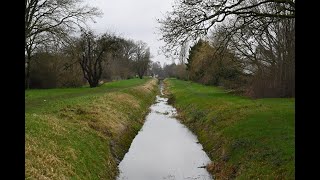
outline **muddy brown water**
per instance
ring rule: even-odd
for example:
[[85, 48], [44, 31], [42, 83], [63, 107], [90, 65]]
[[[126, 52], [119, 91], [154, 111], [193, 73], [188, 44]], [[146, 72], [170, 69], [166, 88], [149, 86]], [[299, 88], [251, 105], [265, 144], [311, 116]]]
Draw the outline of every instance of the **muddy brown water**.
[[[177, 113], [175, 108], [167, 103], [168, 99], [158, 95], [156, 98], [156, 103], [150, 107], [151, 111], [147, 116], [144, 125], [134, 139], [128, 151], [119, 165], [120, 173], [116, 180], [183, 180], [187, 179], [194, 180], [212, 180], [211, 175], [207, 172], [205, 168], [201, 168], [209, 163], [210, 159], [202, 149], [202, 145], [198, 143], [197, 137], [185, 126], [178, 121], [175, 117]], [[160, 83], [160, 87], [161, 95], [163, 95], [162, 90], [162, 83]]]

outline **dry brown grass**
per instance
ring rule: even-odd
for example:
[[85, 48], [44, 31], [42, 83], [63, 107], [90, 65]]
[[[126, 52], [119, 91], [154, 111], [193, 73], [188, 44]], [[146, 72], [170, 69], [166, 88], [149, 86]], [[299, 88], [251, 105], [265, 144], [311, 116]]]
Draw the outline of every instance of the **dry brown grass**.
[[[63, 180], [68, 179], [67, 177], [75, 176], [75, 172], [73, 170], [71, 165], [60, 158], [58, 156], [59, 147], [53, 142], [49, 142], [50, 151], [48, 151], [48, 148], [41, 147], [37, 142], [41, 142], [41, 140], [27, 136], [26, 137], [26, 142], [25, 151], [26, 157], [31, 157], [26, 159], [25, 163], [26, 171], [26, 179], [36, 179], [43, 180], [52, 179]], [[73, 148], [69, 148], [69, 150], [66, 154], [76, 159], [76, 155]]]
[[132, 89], [135, 89], [139, 91], [139, 92], [148, 93], [149, 93], [154, 90], [155, 86], [157, 86], [157, 80], [155, 79], [150, 80], [148, 83], [147, 83], [141, 86], [139, 86]]
[[[151, 105], [152, 101], [148, 100], [148, 104], [140, 99], [145, 97], [135, 95], [139, 93], [153, 95], [158, 81], [154, 79], [142, 85], [127, 89], [128, 91], [109, 92], [101, 95], [89, 102], [78, 102], [72, 105], [63, 106], [59, 111], [40, 113], [26, 114], [26, 121], [33, 121], [27, 125], [25, 142], [25, 157], [26, 179], [38, 179], [43, 180], [52, 179], [61, 180], [73, 178], [74, 179], [87, 179], [92, 176], [94, 179], [112, 179], [116, 176], [117, 170], [116, 158], [121, 158], [130, 146], [130, 144], [136, 133], [132, 129], [143, 121], [143, 117], [148, 110], [147, 107]], [[93, 151], [97, 151], [95, 156], [91, 155]], [[88, 166], [88, 162], [95, 163]], [[94, 147], [99, 144], [100, 147]], [[90, 174], [96, 173], [94, 176]]]

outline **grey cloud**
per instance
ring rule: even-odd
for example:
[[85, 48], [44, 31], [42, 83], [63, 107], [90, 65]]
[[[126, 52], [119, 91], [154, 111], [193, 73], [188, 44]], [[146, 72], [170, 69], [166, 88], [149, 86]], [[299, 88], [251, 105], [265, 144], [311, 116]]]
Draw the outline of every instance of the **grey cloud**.
[[159, 35], [155, 34], [156, 28], [159, 26], [156, 21], [156, 18], [161, 18], [166, 11], [170, 11], [171, 5], [173, 2], [173, 0], [85, 0], [89, 4], [98, 7], [104, 13], [102, 18], [96, 18], [96, 23], [89, 23], [90, 27], [99, 33], [107, 31], [112, 31], [122, 35], [127, 38], [135, 40], [141, 40], [147, 43], [150, 47], [151, 52], [153, 56], [153, 61], [160, 61], [161, 64], [166, 63], [170, 63], [170, 61], [165, 59], [164, 55], [158, 55], [159, 47], [165, 43], [158, 41]]

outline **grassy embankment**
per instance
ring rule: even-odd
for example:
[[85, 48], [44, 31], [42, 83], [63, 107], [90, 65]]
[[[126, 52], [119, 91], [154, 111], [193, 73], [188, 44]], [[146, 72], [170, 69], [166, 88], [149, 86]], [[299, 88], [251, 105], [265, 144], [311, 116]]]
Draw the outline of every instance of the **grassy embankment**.
[[39, 90], [27, 90], [25, 98], [26, 109], [25, 118], [25, 157], [26, 179], [115, 179], [117, 172], [117, 161], [121, 160], [127, 151], [133, 139], [142, 126], [146, 114], [149, 110], [148, 108], [154, 101], [155, 96], [158, 91], [156, 79], [136, 79], [126, 80], [108, 83], [96, 88], [74, 88]]
[[207, 166], [208, 171], [217, 179], [294, 179], [295, 169], [295, 123], [294, 119], [295, 111], [295, 102], [294, 98], [266, 98], [253, 100], [253, 99], [230, 94], [220, 88], [211, 86], [205, 86], [192, 82], [182, 81], [174, 79], [167, 79], [165, 82], [168, 88], [166, 89], [169, 99], [179, 111], [179, 118], [197, 135], [200, 142], [213, 162]]

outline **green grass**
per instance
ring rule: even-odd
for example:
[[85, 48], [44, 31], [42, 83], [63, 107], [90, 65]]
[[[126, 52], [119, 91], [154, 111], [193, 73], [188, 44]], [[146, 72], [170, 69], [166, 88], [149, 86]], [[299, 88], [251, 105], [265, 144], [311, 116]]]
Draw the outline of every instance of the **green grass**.
[[295, 169], [295, 123], [294, 119], [295, 113], [295, 102], [294, 98], [274, 98], [252, 99], [231, 94], [218, 87], [208, 86], [201, 85], [193, 82], [182, 81], [174, 79], [167, 79], [165, 82], [171, 95], [170, 100], [176, 106], [180, 113], [180, 118], [191, 130], [195, 132], [212, 162], [207, 168], [213, 175], [217, 179], [294, 179]]
[[117, 164], [123, 157], [129, 148], [132, 140], [143, 125], [144, 117], [148, 112], [148, 108], [153, 102], [156, 94], [158, 90], [156, 80], [148, 79], [133, 79], [107, 83], [100, 87], [94, 88], [74, 88], [39, 90], [26, 90], [25, 136], [26, 179], [115, 179], [118, 171]]
[[71, 98], [74, 99], [86, 97], [87, 98], [92, 98], [93, 96], [97, 96], [107, 92], [110, 92], [132, 87], [143, 84], [151, 78], [138, 79], [140, 78], [136, 78], [132, 79], [112, 82], [110, 83], [106, 83], [97, 88], [82, 87], [80, 88], [67, 88], [45, 89], [33, 89], [25, 91], [25, 107], [27, 112], [32, 112], [35, 108], [35, 111], [43, 110], [43, 107], [50, 106], [49, 111], [52, 111], [53, 106], [61, 104], [65, 104], [69, 102]]

